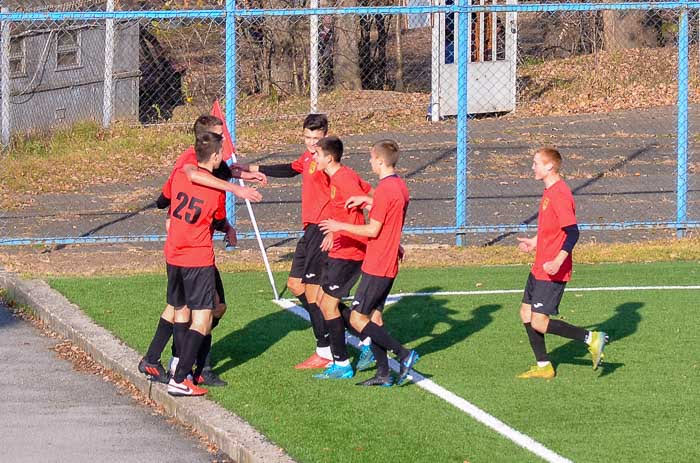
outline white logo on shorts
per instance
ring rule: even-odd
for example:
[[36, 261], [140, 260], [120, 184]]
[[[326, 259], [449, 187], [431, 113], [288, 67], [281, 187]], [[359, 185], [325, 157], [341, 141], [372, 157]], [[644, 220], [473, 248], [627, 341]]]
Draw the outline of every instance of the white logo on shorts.
[[543, 306], [543, 303], [536, 303], [534, 304], [533, 305], [534, 308], [539, 308]]
[[353, 300], [352, 306], [359, 305], [360, 305], [360, 301], [355, 300], [354, 302]]
[[330, 287], [329, 285], [329, 290], [335, 290], [339, 288], [341, 286], [337, 285], [331, 285]]
[[308, 278], [312, 278], [316, 276], [316, 274], [314, 273], [308, 273], [310, 274], [306, 274], [305, 277]]

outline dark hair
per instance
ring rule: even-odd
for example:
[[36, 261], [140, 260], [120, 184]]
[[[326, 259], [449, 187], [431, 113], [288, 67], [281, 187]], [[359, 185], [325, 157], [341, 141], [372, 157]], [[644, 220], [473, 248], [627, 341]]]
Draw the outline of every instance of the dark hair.
[[221, 150], [223, 137], [215, 133], [210, 132], [206, 132], [196, 139], [195, 146], [195, 150], [198, 162], [207, 162], [213, 154], [218, 152]]
[[554, 168], [554, 172], [558, 173], [561, 167], [562, 161], [562, 157], [558, 150], [552, 147], [545, 146], [538, 149], [535, 153], [540, 153], [540, 155], [553, 164]]
[[318, 130], [323, 130], [324, 134], [326, 134], [328, 130], [328, 120], [325, 114], [310, 114], [306, 116], [303, 125], [303, 129], [308, 129], [313, 131]]
[[331, 155], [335, 162], [340, 162], [343, 154], [343, 144], [341, 140], [336, 136], [328, 136], [321, 139], [317, 142], [317, 146], [322, 149], [325, 155]]
[[208, 114], [204, 114], [199, 116], [195, 122], [193, 128], [194, 133], [196, 140], [205, 133], [209, 133], [215, 127], [223, 126], [223, 122], [219, 117]]
[[390, 167], [395, 167], [398, 161], [400, 152], [398, 144], [393, 140], [389, 139], [385, 139], [377, 142], [373, 145], [373, 149], [376, 155], [384, 160], [386, 164]]

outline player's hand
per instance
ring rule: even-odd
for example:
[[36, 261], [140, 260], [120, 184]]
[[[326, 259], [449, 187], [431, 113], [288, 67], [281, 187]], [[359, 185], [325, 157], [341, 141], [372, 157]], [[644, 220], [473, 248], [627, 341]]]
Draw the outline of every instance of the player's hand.
[[334, 239], [332, 231], [331, 233], [325, 234], [324, 238], [320, 247], [322, 251], [326, 252], [330, 251], [333, 245]]
[[229, 226], [224, 236], [224, 242], [226, 247], [236, 247], [237, 245], [237, 232], [235, 228], [230, 226]]
[[268, 182], [267, 176], [264, 173], [260, 172], [250, 173], [256, 177], [256, 179], [262, 186], [266, 186]]
[[341, 229], [341, 222], [336, 221], [332, 219], [327, 219], [319, 222], [319, 228], [327, 235], [330, 233], [340, 231]]
[[349, 209], [352, 208], [357, 207], [361, 207], [363, 204], [368, 202], [367, 197], [363, 196], [351, 196], [346, 200], [345, 207]]
[[167, 233], [169, 232], [170, 224], [170, 217], [168, 217], [165, 222], [165, 226], [166, 232]]
[[559, 270], [561, 266], [561, 263], [560, 263], [555, 260], [552, 261], [544, 262], [543, 267], [544, 271], [549, 275], [555, 275]]
[[402, 262], [405, 256], [405, 250], [402, 245], [399, 245], [398, 252], [398, 258], [400, 262]]
[[534, 238], [525, 238], [517, 237], [518, 242], [519, 240], [518, 248], [523, 252], [530, 252], [536, 248], [536, 239]]
[[252, 202], [258, 202], [262, 200], [262, 196], [256, 189], [249, 187], [240, 187], [240, 190], [235, 194], [243, 199], [246, 199]]
[[266, 186], [268, 182], [267, 177], [264, 173], [260, 172], [246, 172], [242, 174], [242, 178], [245, 180], [256, 182], [262, 186]]

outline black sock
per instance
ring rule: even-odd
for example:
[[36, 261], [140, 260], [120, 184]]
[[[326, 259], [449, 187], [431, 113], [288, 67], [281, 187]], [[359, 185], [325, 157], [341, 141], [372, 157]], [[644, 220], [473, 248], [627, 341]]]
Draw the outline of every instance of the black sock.
[[212, 336], [213, 335], [209, 334], [204, 337], [196, 356], [196, 368], [194, 374], [195, 378], [199, 376], [202, 372], [206, 364], [207, 359], [211, 348], [212, 340]]
[[372, 338], [372, 344], [376, 343], [388, 351], [392, 351], [399, 359], [403, 360], [410, 352], [406, 349], [385, 330], [383, 326], [380, 326], [370, 321], [363, 330], [361, 334], [364, 336], [368, 336]]
[[390, 371], [389, 366], [387, 351], [376, 343], [372, 342], [370, 346], [375, 358], [377, 367], [377, 371], [376, 376], [380, 376], [384, 377], [389, 375]]
[[302, 293], [302, 294], [295, 296], [299, 299], [301, 304], [304, 309], [308, 311], [309, 310], [308, 308], [309, 304], [307, 299], [305, 293]]
[[348, 355], [345, 340], [345, 329], [342, 317], [339, 317], [329, 320], [324, 321], [329, 332], [330, 342], [330, 347], [334, 362], [335, 361], [348, 361]]
[[173, 343], [171, 348], [172, 356], [179, 358], [183, 348], [185, 341], [186, 336], [189, 329], [189, 322], [183, 323], [178, 323], [174, 323], [173, 336]]
[[352, 326], [350, 322], [350, 317], [352, 310], [345, 305], [344, 303], [340, 302], [338, 308], [345, 323], [346, 329], [353, 335], [363, 340], [366, 338], [356, 331]]
[[554, 334], [563, 337], [584, 342], [587, 334], [587, 330], [569, 324], [561, 320], [555, 319], [550, 319], [547, 330], [547, 334]]
[[173, 333], [173, 324], [161, 317], [157, 326], [156, 330], [145, 357], [148, 363], [155, 363], [159, 362], [162, 353], [168, 341]]
[[219, 323], [221, 319], [220, 317], [213, 317], [212, 322], [212, 324], [211, 329], [213, 330]]
[[541, 362], [550, 361], [546, 351], [546, 347], [545, 343], [544, 334], [540, 333], [533, 328], [532, 329], [531, 323], [524, 323], [525, 328], [528, 336], [531, 347], [535, 356], [537, 362]]
[[187, 376], [187, 375], [192, 373], [192, 369], [199, 349], [205, 337], [204, 335], [194, 330], [189, 329], [186, 334], [184, 345], [180, 351], [180, 358], [174, 378], [177, 383], [182, 382]]
[[330, 347], [330, 341], [328, 332], [322, 312], [316, 303], [309, 303], [307, 309], [309, 313], [313, 330], [317, 343], [317, 347]]

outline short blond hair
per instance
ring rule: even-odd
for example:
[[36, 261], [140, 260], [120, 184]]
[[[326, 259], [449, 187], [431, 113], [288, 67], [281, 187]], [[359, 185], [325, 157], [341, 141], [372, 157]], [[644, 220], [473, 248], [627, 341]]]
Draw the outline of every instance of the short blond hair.
[[555, 172], [559, 172], [562, 162], [562, 157], [559, 151], [552, 147], [545, 146], [538, 149], [535, 153], [538, 153], [545, 158], [545, 159], [553, 164], [554, 170]]
[[396, 141], [389, 139], [384, 139], [377, 142], [373, 145], [373, 149], [376, 156], [382, 158], [388, 166], [395, 167], [398, 161], [399, 157], [400, 150], [398, 145]]

